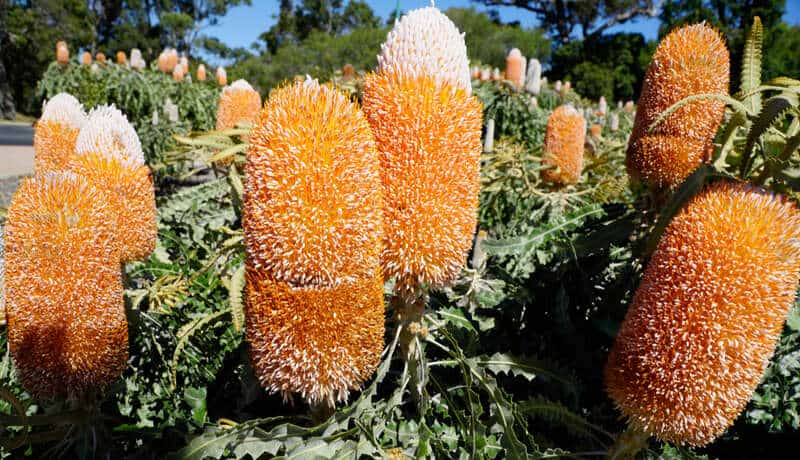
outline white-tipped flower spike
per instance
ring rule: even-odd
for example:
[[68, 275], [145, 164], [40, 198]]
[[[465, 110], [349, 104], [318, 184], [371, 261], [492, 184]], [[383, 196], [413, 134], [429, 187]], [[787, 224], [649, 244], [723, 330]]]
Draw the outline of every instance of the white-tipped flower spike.
[[163, 107], [164, 112], [167, 116], [169, 121], [173, 123], [179, 121], [179, 110], [178, 106], [171, 101], [168, 97], [164, 104], [164, 109]]
[[483, 81], [489, 81], [491, 78], [491, 69], [489, 68], [482, 68], [481, 71], [480, 76], [480, 80]]
[[619, 118], [617, 114], [616, 113], [612, 113], [609, 118], [610, 118], [610, 130], [613, 131], [617, 131], [619, 128]]
[[491, 79], [496, 81], [502, 79], [502, 76], [500, 71], [499, 68], [495, 67], [492, 71]]
[[141, 51], [137, 48], [131, 49], [130, 60], [130, 68], [138, 70], [142, 70], [146, 67], [146, 63], [142, 57]]
[[601, 96], [599, 100], [598, 107], [598, 112], [604, 115], [608, 112], [608, 108], [607, 102], [604, 96]]
[[530, 60], [527, 71], [526, 80], [526, 89], [530, 94], [538, 95], [541, 89], [541, 63], [535, 58]]
[[227, 74], [225, 68], [220, 66], [221, 67], [217, 67], [216, 72], [216, 76], [218, 85], [223, 86], [227, 85]]
[[49, 171], [61, 170], [65, 169], [69, 156], [74, 149], [77, 137], [87, 118], [82, 105], [76, 98], [66, 93], [59, 93], [51, 99], [43, 104], [42, 116], [36, 124], [34, 137], [35, 169], [39, 173]]
[[382, 46], [381, 53], [378, 57], [378, 73], [398, 72], [413, 78], [425, 76], [434, 76], [438, 83], [445, 83], [458, 86], [471, 93], [470, 73], [464, 36], [450, 19], [435, 7], [428, 7], [410, 11], [397, 21]]
[[554, 90], [557, 92], [561, 92], [562, 88], [562, 82], [559, 80], [557, 80], [554, 86]]
[[129, 159], [133, 164], [140, 165], [145, 163], [144, 156], [138, 135], [124, 114], [112, 105], [103, 105], [92, 110], [89, 114], [87, 122], [78, 136], [75, 148], [76, 154], [98, 153], [123, 159]]
[[623, 108], [623, 103], [621, 100], [617, 102], [617, 108], [618, 110], [622, 110]]

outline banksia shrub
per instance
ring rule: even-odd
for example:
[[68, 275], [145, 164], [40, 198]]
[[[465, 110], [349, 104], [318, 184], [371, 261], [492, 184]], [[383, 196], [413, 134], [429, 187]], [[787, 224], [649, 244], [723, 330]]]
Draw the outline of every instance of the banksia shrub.
[[246, 80], [240, 79], [223, 89], [217, 110], [216, 129], [220, 130], [232, 128], [238, 123], [242, 122], [253, 123], [258, 117], [262, 103], [260, 94], [252, 88], [252, 87]]
[[200, 64], [197, 69], [196, 76], [198, 81], [205, 81], [207, 77], [207, 72], [204, 64]]
[[439, 81], [433, 76], [412, 77], [401, 74], [389, 73], [368, 75], [364, 89], [364, 111], [373, 129], [380, 156], [384, 198], [384, 214], [385, 238], [382, 258], [385, 272], [388, 276], [397, 276], [401, 286], [410, 287], [420, 283], [439, 285], [445, 284], [458, 274], [471, 247], [476, 223], [479, 186], [479, 165], [481, 149], [482, 105], [461, 87]]
[[59, 93], [43, 105], [42, 115], [35, 125], [34, 136], [35, 169], [37, 173], [67, 169], [69, 157], [73, 152], [79, 132], [86, 122], [86, 115], [82, 106], [77, 99], [66, 93]]
[[542, 180], [564, 185], [578, 183], [582, 172], [585, 139], [586, 133], [586, 121], [579, 111], [570, 105], [562, 105], [554, 110], [548, 118], [544, 143], [542, 165], [547, 166], [555, 166], [555, 169], [542, 169], [541, 174]]
[[113, 107], [101, 106], [90, 112], [88, 120], [78, 137], [74, 154], [70, 158], [70, 170], [84, 177], [93, 185], [105, 194], [105, 202], [115, 210], [116, 227], [121, 247], [121, 262], [145, 259], [154, 250], [157, 237], [156, 212], [153, 182], [135, 131], [123, 114]]
[[247, 257], [246, 309], [247, 335], [253, 364], [261, 384], [269, 390], [283, 393], [285, 397], [296, 392], [313, 404], [345, 399], [349, 390], [357, 388], [375, 371], [382, 348], [384, 311], [380, 265], [382, 233], [380, 167], [370, 127], [357, 106], [342, 93], [311, 80], [273, 90], [250, 135], [242, 221]]
[[223, 86], [227, 85], [227, 75], [226, 71], [223, 67], [219, 66], [216, 70], [216, 76], [217, 82], [219, 86]]
[[469, 95], [471, 91], [470, 74], [464, 37], [451, 20], [435, 7], [428, 7], [410, 11], [396, 22], [382, 46], [378, 61], [378, 73], [400, 73], [409, 77], [417, 77], [427, 75], [438, 75], [443, 82], [462, 88]]
[[511, 82], [517, 87], [522, 87], [525, 79], [524, 68], [525, 61], [519, 49], [513, 48], [509, 53], [506, 59], [506, 79]]
[[647, 133], [648, 128], [662, 112], [675, 103], [691, 95], [709, 93], [728, 94], [730, 64], [728, 51], [723, 39], [717, 31], [704, 23], [684, 27], [672, 32], [661, 41], [648, 68], [639, 101], [632, 134], [628, 146], [626, 164], [631, 175], [642, 180], [657, 189], [670, 188], [678, 185], [701, 164], [709, 160], [714, 148], [712, 142], [724, 115], [725, 103], [719, 100], [705, 99], [688, 103], [672, 114], [651, 133]]
[[26, 389], [35, 395], [47, 398], [65, 396], [78, 398], [100, 390], [120, 376], [128, 362], [128, 336], [119, 263], [119, 251], [114, 220], [101, 192], [78, 175], [62, 171], [41, 174], [23, 181], [9, 207], [5, 232], [5, 280], [7, 328], [9, 348], [20, 380]]
[[773, 352], [787, 314], [793, 304], [800, 275], [800, 213], [793, 203], [780, 196], [746, 184], [719, 181], [691, 199], [667, 227], [650, 261], [611, 351], [605, 373], [608, 392], [635, 428], [664, 440], [681, 444], [704, 445], [712, 441], [730, 426], [747, 403], [759, 382]]
[[58, 41], [56, 47], [56, 59], [59, 64], [68, 64], [69, 60], [69, 50], [66, 42], [62, 41]]

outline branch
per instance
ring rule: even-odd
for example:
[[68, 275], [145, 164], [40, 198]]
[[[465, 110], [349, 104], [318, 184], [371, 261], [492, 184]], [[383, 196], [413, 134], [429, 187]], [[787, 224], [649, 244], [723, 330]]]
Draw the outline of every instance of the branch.
[[539, 6], [535, 6], [539, 2], [532, 2], [525, 0], [478, 0], [488, 6], [494, 6], [515, 7], [529, 11], [538, 14], [542, 15], [546, 13], [546, 8]]
[[608, 17], [606, 21], [592, 31], [589, 35], [594, 36], [600, 35], [607, 29], [613, 26], [624, 23], [639, 16], [650, 17], [654, 17], [658, 16], [661, 6], [661, 0], [646, 0], [644, 5], [638, 6], [622, 11], [616, 13]]

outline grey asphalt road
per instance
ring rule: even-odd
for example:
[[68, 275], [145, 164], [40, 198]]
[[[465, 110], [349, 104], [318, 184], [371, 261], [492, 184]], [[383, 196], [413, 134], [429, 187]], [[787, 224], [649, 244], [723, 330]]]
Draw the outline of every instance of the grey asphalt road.
[[16, 145], [33, 146], [33, 128], [30, 126], [14, 124], [0, 124], [0, 145]]

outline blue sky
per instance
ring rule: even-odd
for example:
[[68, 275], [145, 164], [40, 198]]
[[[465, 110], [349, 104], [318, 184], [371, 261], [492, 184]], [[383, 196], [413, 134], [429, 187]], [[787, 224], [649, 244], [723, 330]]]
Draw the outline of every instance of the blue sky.
[[[252, 0], [252, 5], [231, 8], [226, 16], [220, 19], [218, 25], [204, 29], [204, 33], [218, 38], [231, 47], [249, 47], [257, 38], [259, 34], [269, 28], [275, 21], [274, 17], [278, 12], [278, 0]], [[659, 23], [658, 19], [640, 19], [609, 29], [610, 32], [628, 31], [642, 33], [647, 39], [656, 38]], [[538, 24], [533, 14], [517, 8], [497, 8], [503, 21], [517, 21], [526, 26], [534, 26]], [[386, 18], [394, 12], [396, 0], [366, 0], [380, 17]], [[787, 9], [784, 19], [791, 24], [800, 24], [800, 0], [787, 0]], [[472, 6], [480, 10], [487, 10], [483, 6], [468, 0], [436, 0], [436, 6], [443, 10], [455, 6]], [[429, 5], [431, 0], [400, 0], [401, 9], [405, 11]]]

